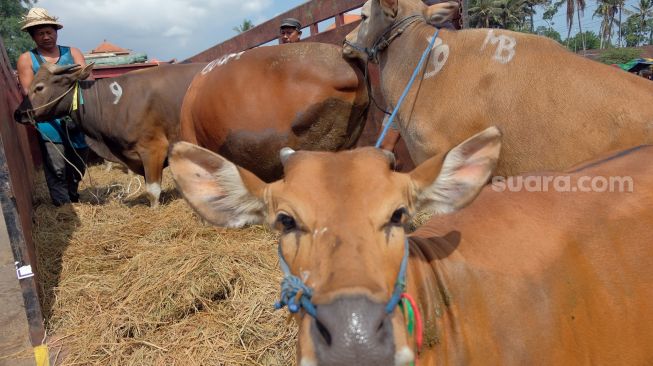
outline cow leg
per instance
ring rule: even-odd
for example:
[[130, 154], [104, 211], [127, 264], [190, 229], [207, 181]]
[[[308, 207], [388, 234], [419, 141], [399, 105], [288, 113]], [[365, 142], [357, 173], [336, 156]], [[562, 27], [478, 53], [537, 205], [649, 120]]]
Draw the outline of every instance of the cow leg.
[[162, 171], [167, 152], [168, 144], [166, 140], [164, 143], [158, 142], [160, 143], [152, 142], [156, 146], [151, 146], [139, 152], [143, 163], [146, 187], [152, 209], [153, 208], [158, 206], [161, 191]]

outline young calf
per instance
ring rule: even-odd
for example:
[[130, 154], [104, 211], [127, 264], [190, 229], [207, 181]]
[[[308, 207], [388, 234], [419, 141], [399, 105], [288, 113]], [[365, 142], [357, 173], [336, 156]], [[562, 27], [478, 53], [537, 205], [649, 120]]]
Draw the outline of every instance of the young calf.
[[[373, 148], [335, 153], [282, 151], [286, 178], [269, 185], [216, 154], [185, 142], [173, 146], [170, 161], [174, 178], [187, 201], [203, 217], [218, 226], [235, 227], [266, 222], [281, 232], [279, 252], [285, 274], [280, 305], [296, 312], [299, 331], [298, 357], [300, 365], [406, 365], [417, 359], [423, 365], [475, 364], [506, 365], [653, 364], [653, 231], [650, 226], [653, 221], [653, 147], [637, 148], [576, 168], [574, 172], [520, 177], [524, 182], [539, 181], [550, 186], [525, 185], [529, 188], [513, 193], [520, 186], [498, 179], [494, 185], [485, 186], [500, 154], [500, 133], [492, 127], [456, 146], [444, 156], [429, 158], [408, 175], [392, 171], [393, 157]], [[440, 214], [409, 237], [404, 228], [410, 216], [424, 207]], [[413, 318], [406, 319], [397, 304], [400, 297], [414, 298], [413, 311], [416, 325], [413, 335], [406, 328]], [[610, 192], [598, 181], [621, 176], [625, 192]], [[470, 203], [483, 190], [471, 206], [455, 212]]]

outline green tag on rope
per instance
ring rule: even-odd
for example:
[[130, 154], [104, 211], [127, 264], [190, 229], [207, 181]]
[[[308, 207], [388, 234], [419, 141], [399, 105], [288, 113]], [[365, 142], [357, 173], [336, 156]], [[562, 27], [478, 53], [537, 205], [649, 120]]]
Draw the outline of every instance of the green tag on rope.
[[83, 105], [84, 104], [83, 95], [79, 89], [79, 82], [77, 82], [74, 88], [73, 100], [72, 105], [72, 111], [74, 111], [78, 110], [79, 105]]
[[414, 310], [411, 304], [407, 299], [403, 298], [401, 302], [400, 301], [400, 306], [403, 310], [405, 319], [407, 319], [407, 325], [406, 323], [407, 329], [411, 337], [414, 333], [414, 327], [415, 323]]
[[78, 108], [78, 93], [79, 85], [78, 82], [75, 86], [74, 90], [72, 107], [72, 111], [76, 111]]
[[[414, 310], [411, 303], [406, 298], [402, 298], [399, 304], [399, 306], [402, 310], [404, 317], [407, 321], [406, 324], [407, 330], [410, 335], [414, 335], [414, 329], [415, 321]], [[414, 366], [415, 363], [411, 361], [410, 366]]]

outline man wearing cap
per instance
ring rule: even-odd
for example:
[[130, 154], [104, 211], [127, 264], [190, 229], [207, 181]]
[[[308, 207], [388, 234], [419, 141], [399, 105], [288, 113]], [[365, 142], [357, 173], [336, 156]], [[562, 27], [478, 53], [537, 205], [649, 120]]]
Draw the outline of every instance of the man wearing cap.
[[297, 19], [293, 18], [286, 18], [281, 22], [280, 29], [280, 38], [279, 40], [280, 44], [291, 43], [299, 42], [301, 35], [301, 23]]
[[[46, 181], [53, 204], [57, 206], [64, 204], [79, 201], [78, 186], [85, 171], [85, 161], [88, 154], [88, 147], [85, 142], [83, 133], [75, 126], [69, 118], [37, 123]], [[17, 64], [18, 75], [23, 94], [27, 95], [30, 86], [43, 61], [59, 65], [78, 64], [85, 67], [85, 60], [80, 50], [76, 48], [57, 45], [57, 31], [64, 26], [56, 20], [59, 18], [51, 16], [44, 8], [32, 8], [24, 18], [21, 30], [29, 33], [37, 46], [33, 49], [20, 55]]]

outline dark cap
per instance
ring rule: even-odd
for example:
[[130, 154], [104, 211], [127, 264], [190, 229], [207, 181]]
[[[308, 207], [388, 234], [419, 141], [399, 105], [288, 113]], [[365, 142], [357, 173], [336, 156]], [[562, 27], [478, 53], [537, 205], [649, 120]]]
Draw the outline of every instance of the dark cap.
[[281, 23], [280, 28], [287, 27], [291, 27], [297, 29], [298, 31], [302, 29], [301, 24], [297, 19], [293, 18], [285, 18]]

